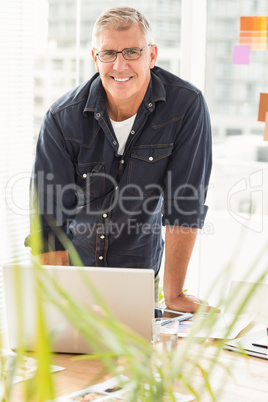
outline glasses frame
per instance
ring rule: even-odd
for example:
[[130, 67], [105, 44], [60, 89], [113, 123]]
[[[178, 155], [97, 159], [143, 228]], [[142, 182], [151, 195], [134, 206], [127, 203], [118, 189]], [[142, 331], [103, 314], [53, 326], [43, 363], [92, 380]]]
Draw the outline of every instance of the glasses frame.
[[[124, 59], [128, 61], [133, 61], [137, 60], [141, 57], [142, 53], [142, 51], [148, 47], [152, 46], [152, 44], [148, 44], [142, 48], [134, 47], [129, 48], [125, 48], [121, 51], [108, 50], [98, 51], [96, 54], [97, 57], [99, 58], [100, 62], [105, 63], [109, 63], [113, 62], [117, 59], [117, 55], [121, 53]], [[125, 50], [126, 51], [132, 49], [137, 49], [141, 52], [140, 53], [139, 57], [138, 57], [134, 59], [127, 59], [124, 54]], [[109, 61], [105, 61], [101, 60], [100, 55], [101, 53], [109, 51], [115, 52], [114, 53], [114, 59]]]

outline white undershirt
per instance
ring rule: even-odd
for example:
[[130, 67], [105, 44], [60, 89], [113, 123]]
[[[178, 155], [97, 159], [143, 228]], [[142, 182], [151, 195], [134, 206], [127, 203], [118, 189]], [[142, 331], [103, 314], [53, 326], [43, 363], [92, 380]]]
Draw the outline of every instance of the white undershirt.
[[118, 149], [118, 154], [122, 155], [124, 152], [125, 146], [130, 132], [134, 123], [135, 118], [136, 114], [135, 115], [123, 121], [118, 122], [111, 119], [110, 120], [117, 138], [119, 146]]

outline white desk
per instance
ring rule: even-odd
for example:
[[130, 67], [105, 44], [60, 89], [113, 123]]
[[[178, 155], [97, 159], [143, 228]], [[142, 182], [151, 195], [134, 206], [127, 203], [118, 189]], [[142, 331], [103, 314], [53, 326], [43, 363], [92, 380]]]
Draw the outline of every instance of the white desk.
[[[267, 402], [268, 398], [268, 361], [253, 357], [245, 357], [237, 353], [226, 351], [222, 351], [219, 357], [218, 361], [227, 366], [231, 371], [231, 376], [227, 375], [225, 371], [220, 365], [216, 365], [211, 377], [212, 390], [216, 393], [218, 389], [223, 388], [222, 394], [216, 398], [216, 402]], [[64, 371], [59, 372], [52, 374], [55, 382], [57, 396], [61, 396], [87, 387], [92, 380], [102, 371], [102, 364], [99, 360], [91, 361], [84, 360], [78, 361], [73, 361], [73, 355], [63, 354], [54, 354], [55, 359], [54, 364], [65, 367]], [[24, 402], [21, 398], [23, 383], [15, 384], [10, 402]], [[193, 375], [192, 379], [194, 387], [203, 387], [204, 379], [200, 372]], [[212, 345], [206, 349], [203, 355], [205, 358], [213, 355], [216, 347]], [[201, 397], [201, 402], [211, 402], [211, 396], [207, 393]], [[179, 383], [175, 390], [189, 395], [189, 391], [184, 390]], [[108, 375], [101, 380], [108, 379]], [[192, 353], [196, 353], [193, 349]]]

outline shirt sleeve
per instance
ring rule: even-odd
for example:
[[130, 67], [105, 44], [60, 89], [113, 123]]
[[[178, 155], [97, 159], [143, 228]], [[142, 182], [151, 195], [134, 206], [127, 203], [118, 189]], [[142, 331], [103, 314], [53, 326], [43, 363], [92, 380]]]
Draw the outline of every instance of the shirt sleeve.
[[33, 254], [66, 249], [62, 243], [62, 236], [68, 236], [71, 240], [71, 235], [67, 229], [68, 219], [72, 219], [76, 213], [76, 193], [74, 165], [69, 154], [66, 149], [65, 141], [59, 125], [55, 120], [53, 114], [49, 111], [46, 115], [42, 125], [37, 143], [35, 161], [32, 175], [30, 192], [31, 206], [30, 224], [31, 230], [30, 236], [26, 238], [25, 245], [31, 247]]
[[174, 145], [172, 154], [169, 161], [165, 177], [164, 190], [163, 212], [162, 221], [163, 225], [173, 225], [202, 228], [208, 208], [205, 203], [211, 170], [212, 162], [212, 146], [210, 118], [206, 103], [202, 94], [198, 93], [188, 108], [183, 118], [182, 124], [178, 131]]

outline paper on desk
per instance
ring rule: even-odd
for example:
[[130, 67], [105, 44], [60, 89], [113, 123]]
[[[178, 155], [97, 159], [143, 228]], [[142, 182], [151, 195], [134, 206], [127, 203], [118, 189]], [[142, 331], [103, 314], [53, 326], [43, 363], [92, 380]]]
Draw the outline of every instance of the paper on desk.
[[123, 376], [119, 376], [110, 379], [101, 383], [93, 385], [81, 390], [72, 393], [62, 397], [56, 398], [53, 402], [68, 402], [88, 400], [98, 400], [98, 402], [107, 401], [117, 398], [117, 400], [123, 400], [123, 395], [130, 389], [126, 387], [122, 389], [119, 384], [128, 378]]
[[[93, 385], [89, 387], [62, 397], [57, 398], [52, 402], [66, 402], [83, 401], [87, 400], [89, 401], [93, 401], [97, 400], [98, 402], [109, 401], [125, 401], [127, 397], [132, 388], [131, 383], [127, 384], [124, 388], [120, 388], [120, 384], [129, 379], [124, 376], [119, 376], [110, 379], [99, 384]], [[196, 398], [189, 395], [185, 395], [174, 392], [175, 402], [188, 402], [192, 401]]]
[[[207, 315], [206, 313], [197, 319], [204, 320], [204, 324], [200, 330], [193, 337], [202, 338], [225, 339], [233, 339], [246, 327], [254, 320], [256, 314], [252, 313], [242, 314], [238, 316], [236, 320], [234, 314], [219, 313], [217, 316], [218, 317], [215, 323], [211, 329], [208, 324], [208, 327], [205, 322]], [[182, 322], [179, 324], [179, 328], [178, 337], [186, 337], [191, 335], [191, 330], [196, 321], [195, 319], [190, 319], [192, 320]], [[227, 335], [228, 329], [232, 324], [234, 320], [235, 322], [232, 328]]]
[[[37, 369], [38, 365], [38, 361], [34, 358], [23, 356], [23, 360], [21, 364], [16, 368], [16, 371], [12, 381], [13, 384], [17, 383], [33, 378]], [[3, 362], [4, 360], [4, 365], [3, 372], [7, 373], [11, 370], [14, 363], [14, 359], [16, 358], [16, 354], [11, 350], [6, 349], [1, 351], [2, 356], [4, 357]], [[59, 366], [50, 365], [51, 372], [56, 372], [64, 370], [64, 368]], [[2, 367], [1, 370], [2, 372]]]

